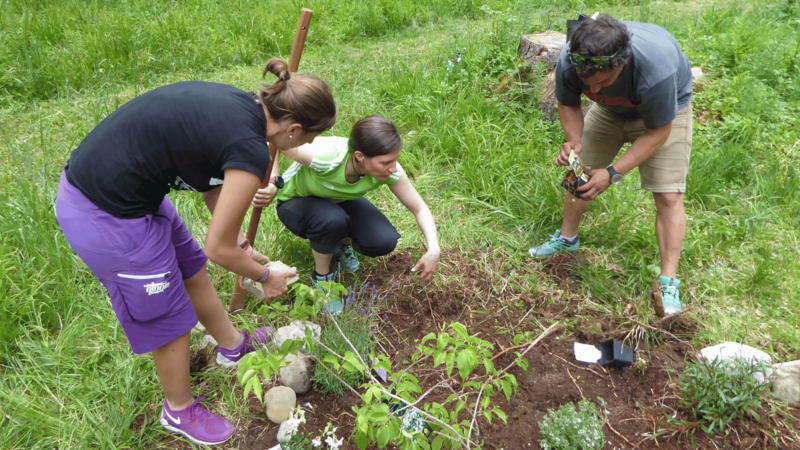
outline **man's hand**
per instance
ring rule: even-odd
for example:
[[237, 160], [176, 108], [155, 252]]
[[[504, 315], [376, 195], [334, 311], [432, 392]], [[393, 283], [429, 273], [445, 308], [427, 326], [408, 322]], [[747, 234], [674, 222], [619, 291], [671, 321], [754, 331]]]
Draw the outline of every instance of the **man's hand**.
[[270, 274], [266, 281], [262, 282], [262, 287], [264, 291], [266, 300], [271, 300], [284, 295], [288, 291], [287, 278], [289, 278], [297, 275], [297, 270], [291, 267], [280, 265], [275, 265], [270, 268]]
[[602, 168], [600, 169], [595, 169], [588, 172], [590, 179], [588, 183], [576, 189], [581, 193], [581, 200], [589, 201], [594, 199], [606, 190], [611, 185], [610, 176], [607, 169]]
[[423, 281], [427, 281], [430, 279], [438, 264], [440, 253], [437, 249], [436, 251], [429, 251], [421, 257], [417, 264], [410, 270], [413, 272], [420, 272], [417, 277]]
[[577, 156], [579, 156], [582, 150], [582, 144], [579, 140], [578, 142], [567, 142], [562, 145], [559, 155], [555, 159], [554, 161], [557, 166], [569, 166], [569, 157], [571, 150]]
[[252, 207], [258, 207], [263, 208], [269, 206], [276, 195], [278, 191], [277, 187], [273, 184], [269, 184], [266, 188], [259, 189], [255, 195], [252, 201]]

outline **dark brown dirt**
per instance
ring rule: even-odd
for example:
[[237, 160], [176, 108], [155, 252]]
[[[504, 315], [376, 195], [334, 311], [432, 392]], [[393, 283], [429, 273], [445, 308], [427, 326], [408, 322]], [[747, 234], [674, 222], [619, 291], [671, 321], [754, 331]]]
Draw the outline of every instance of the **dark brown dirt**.
[[[683, 318], [672, 324], [670, 332], [675, 338], [663, 333], [658, 345], [648, 345], [659, 332], [636, 327], [635, 310], [628, 319], [618, 319], [582, 308], [572, 292], [580, 293], [580, 281], [575, 267], [587, 263], [572, 256], [557, 255], [542, 264], [530, 263], [526, 270], [539, 273], [566, 294], [555, 301], [551, 295], [523, 293], [508, 281], [512, 268], [500, 254], [489, 257], [452, 252], [442, 256], [439, 270], [449, 282], [422, 283], [414, 279], [410, 270], [418, 253], [396, 253], [371, 264], [361, 278], [389, 291], [381, 317], [387, 317], [380, 335], [380, 347], [392, 358], [394, 369], [405, 367], [420, 338], [455, 321], [463, 323], [469, 331], [495, 344], [495, 354], [512, 346], [513, 335], [525, 331], [533, 332], [534, 336], [559, 319], [565, 326], [544, 339], [526, 354], [530, 366], [526, 372], [516, 367], [510, 371], [518, 379], [519, 389], [508, 402], [501, 392], [492, 401], [508, 415], [508, 426], [495, 418], [490, 425], [482, 416], [476, 421], [484, 449], [537, 449], [540, 437], [538, 424], [550, 409], [586, 398], [596, 402], [602, 397], [610, 414], [603, 431], [610, 444], [605, 448], [676, 449], [771, 449], [797, 448], [798, 436], [790, 427], [797, 427], [800, 411], [792, 410], [793, 416], [762, 414], [764, 424], [749, 420], [734, 421], [727, 435], [708, 435], [697, 429], [692, 436], [667, 423], [667, 416], [688, 419], [687, 413], [679, 404], [677, 380], [693, 350], [686, 337], [692, 334], [695, 324]], [[355, 415], [351, 408], [359, 405], [361, 399], [351, 393], [340, 398], [326, 397], [312, 392], [297, 399], [299, 405], [307, 405], [306, 424], [301, 430], [318, 434], [329, 421], [339, 427], [338, 436], [350, 437]], [[649, 330], [651, 339], [627, 342], [636, 348], [636, 363], [630, 368], [608, 371], [599, 366], [574, 361], [573, 342], [581, 342], [596, 345], [607, 339], [639, 336]], [[237, 436], [223, 448], [249, 449], [269, 449], [276, 445], [277, 426], [268, 421], [259, 402], [251, 397], [249, 404], [252, 416], [239, 418]], [[419, 380], [423, 391], [447, 378], [443, 371], [422, 366], [411, 371]], [[513, 353], [507, 353], [495, 362], [503, 368], [514, 360]], [[190, 448], [169, 436], [164, 442], [171, 448]], [[442, 402], [449, 392], [428, 396], [431, 401]], [[646, 437], [667, 428], [669, 433], [655, 440]], [[193, 371], [205, 362], [203, 356], [193, 359]], [[357, 449], [351, 439], [343, 448]], [[636, 307], [630, 304], [625, 313]], [[144, 425], [144, 417], [136, 425]]]

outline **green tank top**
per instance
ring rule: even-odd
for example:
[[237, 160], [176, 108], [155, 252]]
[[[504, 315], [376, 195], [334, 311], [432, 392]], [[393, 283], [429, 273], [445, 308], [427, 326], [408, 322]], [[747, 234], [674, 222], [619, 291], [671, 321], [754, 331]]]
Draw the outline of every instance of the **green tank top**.
[[345, 176], [348, 154], [348, 138], [336, 137], [317, 137], [312, 144], [307, 144], [304, 148], [310, 149], [314, 156], [311, 165], [307, 167], [295, 161], [282, 175], [285, 185], [278, 193], [277, 199], [283, 201], [298, 197], [304, 197], [313, 196], [328, 199], [336, 203], [347, 200], [354, 200], [362, 197], [367, 193], [378, 188], [383, 185], [392, 185], [396, 183], [404, 172], [398, 162], [397, 167], [398, 171], [390, 176], [386, 181], [380, 181], [369, 175], [365, 175], [356, 183], [347, 182]]

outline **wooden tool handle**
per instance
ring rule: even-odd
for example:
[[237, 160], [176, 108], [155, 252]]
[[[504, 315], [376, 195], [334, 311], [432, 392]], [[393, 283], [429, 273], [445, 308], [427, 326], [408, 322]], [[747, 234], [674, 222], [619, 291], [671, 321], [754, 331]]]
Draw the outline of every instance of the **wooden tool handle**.
[[313, 13], [310, 9], [302, 8], [300, 17], [296, 31], [296, 33], [292, 48], [288, 66], [290, 72], [297, 72], [304, 47], [310, 24]]
[[[309, 9], [303, 8], [299, 20], [289, 62], [289, 72], [297, 72], [313, 12]], [[229, 304], [229, 312], [234, 312], [244, 309], [247, 292], [242, 285], [242, 276], [237, 276], [234, 286], [234, 291]], [[255, 245], [255, 240], [263, 208], [254, 207], [251, 216], [246, 235], [246, 239], [250, 241], [251, 245]], [[271, 157], [267, 172], [262, 182], [262, 188], [266, 187], [269, 183], [274, 167], [278, 162], [280, 153], [276, 149], [274, 156]]]

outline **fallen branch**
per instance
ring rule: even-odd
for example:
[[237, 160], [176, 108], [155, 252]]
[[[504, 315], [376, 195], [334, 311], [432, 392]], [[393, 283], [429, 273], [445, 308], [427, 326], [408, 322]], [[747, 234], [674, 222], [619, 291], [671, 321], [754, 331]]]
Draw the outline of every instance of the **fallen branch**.
[[520, 359], [529, 351], [539, 342], [546, 337], [553, 331], [558, 328], [560, 328], [560, 322], [556, 322], [549, 327], [544, 331], [533, 341], [529, 344], [525, 351], [520, 354], [517, 359], [506, 367], [502, 372], [506, 372], [515, 364], [517, 360]]
[[609, 429], [631, 446], [634, 448], [638, 448], [638, 444], [634, 444], [614, 429], [608, 421], [608, 420], [604, 418], [605, 425], [606, 424], [609, 428]]
[[585, 400], [585, 397], [577, 383], [576, 379], [572, 376], [569, 370], [569, 368], [567, 368], [567, 370], [568, 374], [576, 388], [579, 392], [582, 400]]

